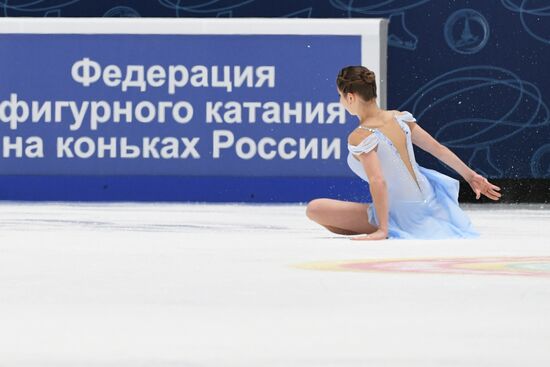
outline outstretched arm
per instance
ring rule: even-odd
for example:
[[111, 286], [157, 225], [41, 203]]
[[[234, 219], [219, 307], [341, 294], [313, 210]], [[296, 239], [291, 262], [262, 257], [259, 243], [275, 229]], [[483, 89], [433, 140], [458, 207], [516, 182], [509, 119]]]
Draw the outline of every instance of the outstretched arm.
[[501, 196], [499, 187], [490, 183], [488, 180], [471, 169], [457, 156], [449, 149], [441, 144], [428, 133], [414, 122], [408, 122], [411, 129], [412, 142], [416, 145], [434, 156], [452, 168], [464, 178], [470, 185], [478, 200], [482, 194], [493, 200], [499, 200]]

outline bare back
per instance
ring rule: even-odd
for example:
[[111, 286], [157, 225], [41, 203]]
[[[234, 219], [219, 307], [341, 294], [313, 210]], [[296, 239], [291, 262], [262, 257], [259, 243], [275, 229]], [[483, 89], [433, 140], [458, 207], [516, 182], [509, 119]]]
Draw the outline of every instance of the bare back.
[[[371, 129], [376, 129], [391, 141], [392, 145], [397, 151], [400, 157], [411, 176], [418, 185], [418, 181], [413, 169], [407, 147], [407, 138], [405, 133], [396, 120], [396, 116], [402, 113], [398, 111], [384, 111], [380, 117], [371, 119], [368, 123], [361, 125]], [[355, 160], [359, 158], [354, 156]]]

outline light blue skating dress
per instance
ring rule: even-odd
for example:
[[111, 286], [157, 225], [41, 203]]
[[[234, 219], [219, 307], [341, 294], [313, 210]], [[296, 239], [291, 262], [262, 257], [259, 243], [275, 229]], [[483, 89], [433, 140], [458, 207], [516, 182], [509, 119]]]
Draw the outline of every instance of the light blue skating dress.
[[[389, 238], [420, 239], [469, 238], [478, 237], [479, 233], [474, 229], [468, 217], [458, 205], [459, 182], [455, 179], [433, 170], [422, 167], [417, 164], [414, 155], [410, 129], [406, 121], [416, 121], [410, 112], [406, 111], [399, 115], [395, 115], [395, 119], [405, 134], [408, 153], [418, 184], [414, 180], [391, 140], [378, 130], [361, 126], [359, 127], [373, 132], [357, 146], [348, 144], [349, 153], [347, 158], [348, 166], [362, 179], [368, 183], [368, 178], [361, 163], [352, 155], [371, 151], [377, 147], [377, 153], [387, 186], [389, 214], [388, 234]], [[371, 204], [368, 211], [368, 218], [370, 223], [379, 225], [375, 207]]]

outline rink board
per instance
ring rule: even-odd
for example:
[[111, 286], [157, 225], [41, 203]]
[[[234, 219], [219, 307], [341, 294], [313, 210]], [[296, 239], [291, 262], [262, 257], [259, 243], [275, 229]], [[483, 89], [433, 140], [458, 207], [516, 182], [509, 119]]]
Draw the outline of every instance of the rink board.
[[317, 195], [368, 200], [367, 190], [347, 168], [347, 135], [357, 122], [338, 102], [335, 79], [342, 66], [364, 64], [376, 72], [378, 86], [378, 104], [386, 105], [386, 45], [387, 21], [380, 19], [141, 19], [69, 19], [3, 19], [0, 23], [0, 46], [10, 54], [0, 61], [1, 71], [10, 70], [0, 75], [0, 104], [2, 199], [72, 200], [306, 201]]

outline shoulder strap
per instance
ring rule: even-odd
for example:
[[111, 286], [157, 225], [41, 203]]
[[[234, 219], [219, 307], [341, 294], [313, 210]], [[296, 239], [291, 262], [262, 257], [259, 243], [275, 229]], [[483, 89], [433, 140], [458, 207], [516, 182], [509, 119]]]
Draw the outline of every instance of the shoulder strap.
[[412, 114], [408, 111], [403, 111], [403, 113], [395, 115], [397, 119], [401, 121], [416, 122], [416, 120]]
[[359, 125], [359, 129], [360, 128], [367, 130], [371, 132], [375, 132], [376, 130], [377, 129], [373, 129], [365, 126]]
[[371, 134], [360, 142], [361, 143], [356, 146], [354, 146], [348, 143], [348, 150], [352, 153], [358, 155], [362, 153], [366, 153], [374, 149], [378, 144], [379, 140], [377, 135], [375, 134]]

